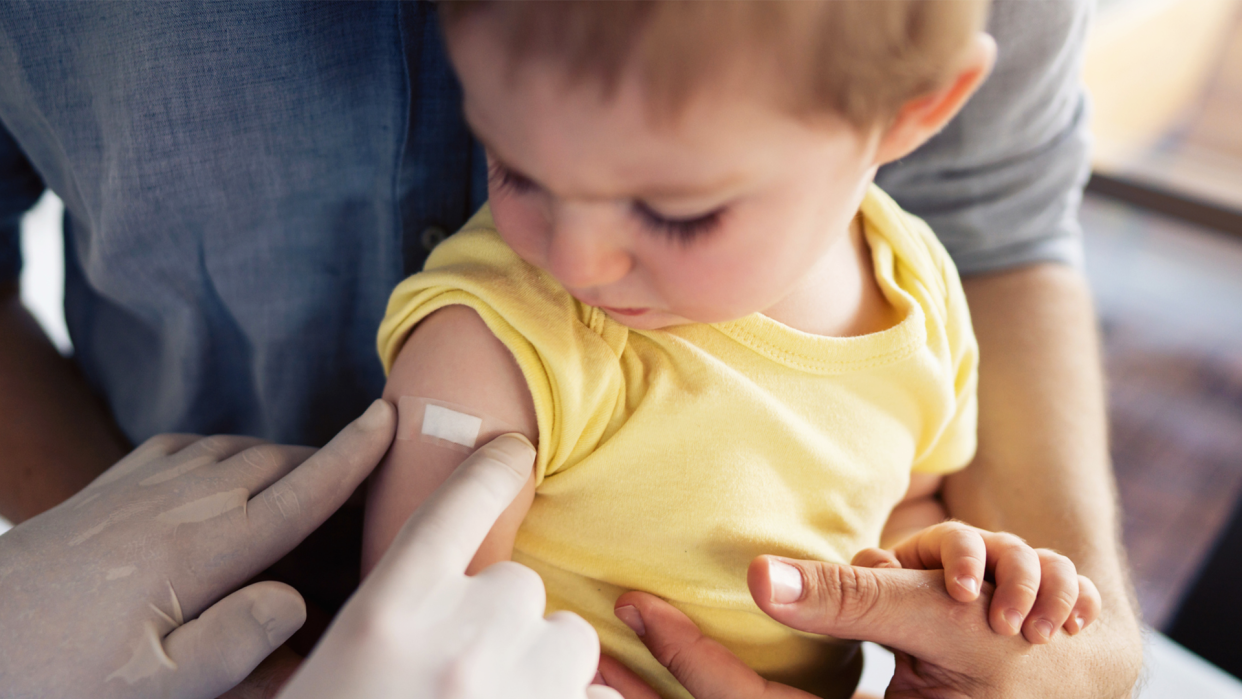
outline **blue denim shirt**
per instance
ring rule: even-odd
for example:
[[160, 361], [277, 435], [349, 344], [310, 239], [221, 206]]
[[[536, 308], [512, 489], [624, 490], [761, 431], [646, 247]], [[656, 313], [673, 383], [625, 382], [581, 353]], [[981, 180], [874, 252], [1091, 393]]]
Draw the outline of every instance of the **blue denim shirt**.
[[[244, 433], [284, 442], [320, 445], [382, 392], [384, 379], [373, 341], [390, 289], [419, 268], [430, 246], [459, 227], [486, 197], [484, 160], [461, 119], [459, 90], [444, 54], [433, 4], [292, 2], [229, 3], [5, 1], [0, 14], [0, 281], [15, 279], [19, 266], [16, 221], [46, 184], [66, 202], [66, 316], [78, 363], [134, 443], [160, 432]], [[1087, 162], [1085, 103], [1078, 81], [1081, 41], [1090, 12], [1088, 0], [1035, 3], [999, 0], [990, 27], [1000, 46], [1000, 61], [992, 79], [953, 124], [918, 153], [881, 171], [879, 181], [905, 207], [928, 218], [966, 273], [1044, 260], [1074, 262], [1078, 255], [1076, 211]]]

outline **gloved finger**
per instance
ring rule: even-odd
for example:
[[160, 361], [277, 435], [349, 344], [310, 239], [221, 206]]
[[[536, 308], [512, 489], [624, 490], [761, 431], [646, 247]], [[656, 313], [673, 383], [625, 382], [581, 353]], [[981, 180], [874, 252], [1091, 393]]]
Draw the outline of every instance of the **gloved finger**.
[[660, 699], [660, 695], [634, 672], [610, 656], [602, 655], [599, 662], [599, 677], [606, 685], [615, 689], [626, 699]]
[[586, 693], [587, 699], [626, 699], [616, 690], [610, 687], [599, 685], [592, 685], [587, 688]]
[[458, 467], [438, 490], [412, 514], [368, 579], [377, 578], [375, 585], [396, 584], [409, 595], [428, 588], [449, 575], [462, 575], [496, 520], [512, 502], [529, 479], [536, 451], [522, 435], [511, 433], [500, 436], [477, 450]]
[[176, 452], [169, 454], [168, 459], [176, 463], [202, 460], [208, 463], [217, 463], [225, 461], [244, 450], [260, 444], [265, 444], [266, 440], [250, 436], [234, 435], [211, 435], [192, 442]]
[[[466, 594], [468, 598], [485, 601], [489, 615], [497, 621], [511, 620], [514, 627], [533, 619], [543, 619], [546, 607], [546, 591], [541, 577], [531, 569], [513, 561], [502, 561], [494, 564], [465, 582], [472, 590]], [[510, 643], [513, 639], [505, 639], [503, 643]]]
[[548, 696], [572, 696], [574, 691], [588, 686], [597, 673], [600, 648], [598, 637], [593, 627], [578, 615], [565, 611], [558, 611], [548, 616], [546, 621], [540, 622], [542, 628], [538, 637], [532, 644], [525, 654], [527, 667], [547, 667], [546, 679], [550, 680]]
[[157, 460], [158, 465], [149, 470], [136, 475], [140, 487], [154, 486], [181, 478], [201, 469], [214, 473], [209, 467], [216, 467], [222, 462], [227, 462], [239, 453], [256, 446], [266, 444], [264, 440], [246, 436], [224, 435], [216, 435], [197, 439], [189, 443], [184, 448]]
[[284, 555], [318, 527], [347, 500], [361, 482], [377, 465], [390, 445], [395, 429], [395, 417], [392, 405], [377, 399], [363, 415], [347, 426], [326, 445], [276, 482], [251, 497], [246, 510], [247, 531], [238, 531], [235, 537], [222, 537], [218, 545], [221, 551], [233, 551], [243, 538], [253, 553], [244, 575], [252, 575]]
[[79, 492], [78, 497], [95, 487], [115, 482], [158, 460], [180, 451], [195, 442], [204, 438], [200, 435], [190, 434], [159, 434], [148, 439], [99, 476], [86, 488]]
[[172, 631], [164, 640], [164, 651], [176, 666], [177, 697], [217, 697], [247, 677], [256, 666], [301, 627], [306, 617], [305, 605], [300, 595], [291, 587], [280, 582], [268, 581], [254, 584], [232, 593], [207, 609], [198, 617]]
[[215, 474], [231, 488], [246, 488], [251, 494], [262, 491], [303, 463], [316, 453], [316, 449], [309, 447], [264, 443], [247, 448], [220, 464], [215, 470]]

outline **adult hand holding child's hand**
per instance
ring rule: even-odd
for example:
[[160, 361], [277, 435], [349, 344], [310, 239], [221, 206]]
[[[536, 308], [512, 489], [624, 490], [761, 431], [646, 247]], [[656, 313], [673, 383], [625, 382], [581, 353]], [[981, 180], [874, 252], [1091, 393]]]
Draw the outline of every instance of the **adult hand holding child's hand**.
[[[944, 571], [865, 567], [762, 556], [752, 563], [747, 581], [758, 607], [781, 623], [806, 632], [875, 642], [895, 650], [897, 667], [886, 697], [995, 698], [1098, 696], [1098, 690], [1057, 679], [1066, 662], [1084, 662], [1084, 648], [1073, 646], [1088, 634], [1060, 635], [1050, 644], [1032, 644], [1020, 635], [1000, 635], [988, 623], [993, 587], [986, 582], [979, 597], [966, 603], [953, 598], [946, 589]], [[686, 616], [664, 601], [643, 592], [623, 594], [615, 604], [620, 618], [637, 631], [647, 648], [698, 699], [806, 699], [812, 695], [762, 679], [722, 646], [703, 635]], [[621, 664], [606, 659], [601, 667], [604, 679], [628, 699], [655, 699], [656, 695]]]

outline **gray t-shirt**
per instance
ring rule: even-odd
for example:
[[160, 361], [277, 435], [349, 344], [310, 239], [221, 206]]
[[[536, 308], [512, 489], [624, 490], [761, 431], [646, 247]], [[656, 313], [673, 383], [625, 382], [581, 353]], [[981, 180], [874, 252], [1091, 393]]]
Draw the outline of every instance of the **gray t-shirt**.
[[[384, 379], [373, 341], [389, 292], [405, 276], [419, 269], [430, 246], [463, 223], [486, 197], [484, 163], [461, 118], [459, 89], [447, 63], [431, 3], [55, 3], [10, 1], [0, 7], [0, 282], [16, 278], [20, 265], [16, 222], [47, 183], [66, 203], [66, 315], [78, 363], [133, 443], [160, 432], [239, 433], [290, 443], [321, 444], [381, 393]], [[929, 220], [965, 275], [1040, 261], [1079, 263], [1077, 208], [1087, 168], [1086, 102], [1078, 75], [1090, 5], [1086, 0], [998, 0], [989, 25], [1000, 47], [996, 71], [955, 122], [918, 152], [881, 170], [878, 181], [901, 205]]]

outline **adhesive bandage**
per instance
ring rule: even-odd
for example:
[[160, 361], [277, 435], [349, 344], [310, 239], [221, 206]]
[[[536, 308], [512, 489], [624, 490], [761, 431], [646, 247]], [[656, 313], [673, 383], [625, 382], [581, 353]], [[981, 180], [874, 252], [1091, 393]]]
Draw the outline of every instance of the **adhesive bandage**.
[[493, 436], [518, 430], [504, 422], [473, 411], [463, 406], [428, 398], [407, 396], [401, 396], [398, 402], [399, 421], [396, 439], [411, 441], [417, 440], [467, 453], [473, 452], [481, 435]]

